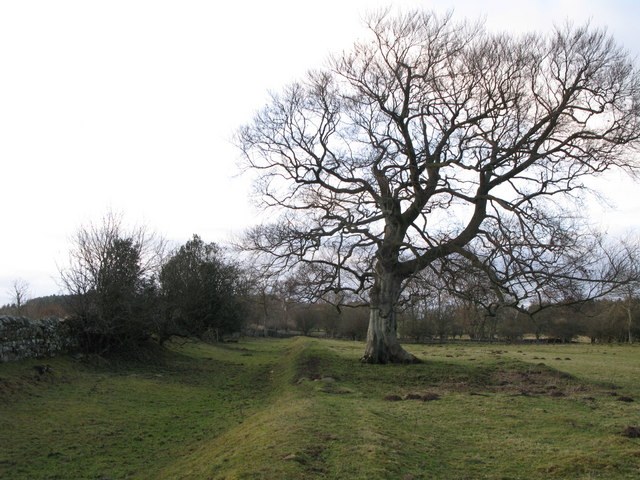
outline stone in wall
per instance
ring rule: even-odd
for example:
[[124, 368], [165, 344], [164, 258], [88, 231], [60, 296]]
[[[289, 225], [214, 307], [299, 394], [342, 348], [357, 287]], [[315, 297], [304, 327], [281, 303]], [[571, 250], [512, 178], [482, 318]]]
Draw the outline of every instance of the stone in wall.
[[70, 334], [67, 326], [63, 321], [56, 318], [48, 318], [37, 320], [33, 320], [22, 317], [0, 316], [0, 362], [16, 361], [26, 358], [34, 358], [50, 356], [71, 351], [76, 347], [77, 343]]

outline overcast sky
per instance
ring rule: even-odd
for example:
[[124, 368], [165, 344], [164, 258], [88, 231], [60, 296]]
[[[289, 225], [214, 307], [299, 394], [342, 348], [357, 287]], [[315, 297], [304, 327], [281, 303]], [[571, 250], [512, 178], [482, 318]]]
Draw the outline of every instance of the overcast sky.
[[[11, 283], [19, 278], [29, 282], [31, 297], [59, 293], [58, 266], [65, 264], [72, 234], [83, 224], [99, 220], [109, 210], [123, 213], [130, 224], [144, 224], [179, 245], [196, 232], [206, 241], [223, 242], [259, 219], [247, 200], [248, 180], [237, 175], [238, 151], [231, 142], [232, 134], [266, 102], [267, 94], [302, 76], [307, 69], [321, 65], [329, 53], [346, 49], [361, 33], [361, 19], [366, 10], [380, 5], [417, 6], [438, 11], [453, 9], [458, 18], [484, 16], [488, 28], [508, 31], [545, 30], [567, 19], [607, 27], [610, 33], [636, 57], [640, 56], [640, 4], [637, 0], [401, 1], [344, 0], [304, 1], [231, 1], [45, 0], [1, 0], [0, 9], [0, 305], [9, 302]], [[616, 231], [639, 225], [640, 200], [627, 180], [615, 178], [601, 183], [617, 210], [594, 207], [594, 215], [602, 220], [604, 228]]]

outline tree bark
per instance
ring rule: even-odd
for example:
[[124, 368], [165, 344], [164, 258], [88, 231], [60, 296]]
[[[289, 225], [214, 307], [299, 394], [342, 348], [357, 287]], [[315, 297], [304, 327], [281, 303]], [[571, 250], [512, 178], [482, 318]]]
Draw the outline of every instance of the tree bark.
[[362, 361], [366, 363], [380, 364], [393, 363], [418, 363], [419, 361], [414, 355], [404, 350], [398, 341], [397, 334], [396, 305], [400, 296], [401, 286], [401, 280], [388, 273], [380, 274], [372, 289], [370, 299], [370, 317], [365, 351]]

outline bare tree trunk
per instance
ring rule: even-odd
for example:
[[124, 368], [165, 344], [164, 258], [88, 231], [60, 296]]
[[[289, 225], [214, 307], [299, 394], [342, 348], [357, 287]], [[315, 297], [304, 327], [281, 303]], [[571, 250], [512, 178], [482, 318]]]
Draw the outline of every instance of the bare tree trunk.
[[631, 344], [633, 343], [633, 336], [632, 332], [633, 318], [632, 312], [633, 300], [633, 291], [631, 285], [625, 285], [625, 296], [622, 302], [622, 309], [626, 317], [626, 324], [627, 330], [626, 334], [628, 343]]
[[395, 306], [399, 298], [401, 289], [401, 281], [393, 275], [388, 273], [383, 273], [378, 278], [371, 292], [370, 301], [370, 317], [365, 351], [362, 361], [366, 363], [384, 364], [389, 363], [417, 363], [420, 361], [415, 356], [405, 351], [400, 344], [397, 337], [397, 324]]
[[633, 299], [631, 291], [628, 292], [626, 312], [627, 314], [627, 329], [628, 343], [631, 344], [633, 343], [632, 326], [633, 322], [632, 309], [632, 301]]

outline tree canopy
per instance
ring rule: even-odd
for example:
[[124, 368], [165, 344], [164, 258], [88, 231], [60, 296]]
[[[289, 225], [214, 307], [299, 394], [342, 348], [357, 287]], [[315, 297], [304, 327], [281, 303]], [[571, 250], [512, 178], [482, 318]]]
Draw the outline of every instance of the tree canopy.
[[396, 307], [406, 282], [422, 270], [463, 272], [459, 266], [481, 273], [503, 301], [518, 305], [543, 284], [558, 282], [570, 288], [607, 272], [581, 254], [590, 244], [561, 201], [578, 196], [587, 179], [615, 167], [636, 169], [634, 154], [640, 133], [640, 76], [625, 51], [602, 30], [564, 25], [547, 34], [532, 33], [520, 36], [491, 33], [477, 25], [419, 10], [396, 16], [383, 12], [368, 19], [370, 37], [271, 97], [269, 104], [237, 135], [249, 167], [259, 172], [257, 184], [264, 206], [279, 211], [278, 221], [256, 227], [247, 235], [246, 248], [271, 254], [275, 267], [286, 268], [301, 261], [307, 264], [319, 292], [340, 289], [368, 293], [371, 312], [365, 362], [414, 361], [400, 346], [396, 336]]
[[240, 299], [245, 292], [244, 282], [240, 268], [224, 258], [221, 250], [215, 243], [205, 243], [197, 234], [191, 239], [179, 248], [162, 267], [159, 278], [166, 309], [166, 316], [161, 337], [173, 335], [195, 336], [200, 337], [206, 334], [214, 335], [218, 340], [222, 335], [238, 331], [243, 319], [244, 307]]

